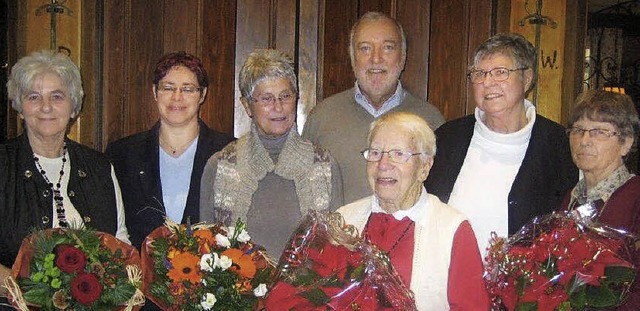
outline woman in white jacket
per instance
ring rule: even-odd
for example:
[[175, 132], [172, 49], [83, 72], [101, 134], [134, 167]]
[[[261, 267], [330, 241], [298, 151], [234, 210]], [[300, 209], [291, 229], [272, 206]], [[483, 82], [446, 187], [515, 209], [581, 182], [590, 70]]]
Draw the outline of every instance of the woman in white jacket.
[[355, 225], [363, 236], [388, 254], [393, 265], [403, 281], [414, 292], [418, 310], [489, 310], [489, 300], [482, 277], [483, 268], [474, 233], [465, 216], [427, 192], [422, 185], [429, 173], [436, 150], [434, 133], [423, 119], [410, 113], [394, 112], [385, 115], [372, 123], [368, 138], [368, 147], [362, 153], [367, 162], [368, 179], [373, 195], [344, 206], [338, 210], [344, 217], [347, 223]]

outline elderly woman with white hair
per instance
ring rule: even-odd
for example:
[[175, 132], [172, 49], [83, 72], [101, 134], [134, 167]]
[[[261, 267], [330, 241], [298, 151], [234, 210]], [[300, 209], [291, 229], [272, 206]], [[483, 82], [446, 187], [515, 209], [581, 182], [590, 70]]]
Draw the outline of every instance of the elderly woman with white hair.
[[372, 123], [368, 138], [368, 148], [361, 153], [367, 161], [367, 176], [373, 195], [344, 206], [338, 209], [347, 223], [355, 226], [364, 238], [370, 241], [388, 254], [393, 265], [403, 281], [415, 294], [416, 303], [419, 310], [489, 310], [489, 299], [484, 285], [482, 263], [474, 233], [465, 216], [426, 191], [422, 184], [429, 174], [436, 151], [435, 136], [425, 120], [415, 115], [404, 112], [393, 112], [383, 116]]
[[61, 227], [81, 227], [85, 225], [94, 229], [112, 234], [122, 240], [129, 242], [120, 190], [112, 165], [102, 154], [68, 138], [67, 133], [72, 120], [77, 117], [81, 109], [84, 94], [79, 69], [67, 56], [51, 51], [41, 51], [22, 58], [13, 66], [7, 86], [12, 105], [23, 121], [24, 133], [0, 146], [0, 216], [0, 280], [7, 276], [19, 250], [23, 238], [29, 235], [34, 228], [41, 229]]
[[212, 156], [205, 167], [201, 184], [200, 220], [220, 222], [231, 225], [239, 218], [247, 223], [248, 230], [254, 241], [266, 248], [267, 252], [273, 256], [279, 256], [299, 220], [310, 210], [333, 210], [343, 204], [342, 179], [338, 165], [328, 151], [301, 138], [295, 125], [296, 112], [297, 82], [292, 62], [287, 55], [274, 49], [252, 51], [239, 73], [239, 87], [242, 95], [241, 101], [248, 115], [252, 118], [251, 131]]

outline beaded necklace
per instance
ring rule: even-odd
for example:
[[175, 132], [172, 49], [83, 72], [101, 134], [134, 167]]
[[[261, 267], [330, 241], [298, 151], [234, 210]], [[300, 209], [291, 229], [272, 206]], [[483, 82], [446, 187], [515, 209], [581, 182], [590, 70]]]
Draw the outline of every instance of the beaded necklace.
[[68, 223], [65, 214], [65, 209], [63, 203], [63, 198], [60, 191], [61, 185], [61, 181], [63, 177], [64, 173], [64, 168], [67, 161], [66, 154], [67, 156], [67, 147], [65, 142], [63, 147], [62, 158], [62, 165], [59, 173], [59, 177], [55, 186], [51, 181], [46, 174], [46, 172], [41, 165], [38, 158], [35, 153], [33, 155], [34, 161], [37, 168], [44, 179], [51, 189], [53, 194], [59, 226], [63, 228], [68, 228]]

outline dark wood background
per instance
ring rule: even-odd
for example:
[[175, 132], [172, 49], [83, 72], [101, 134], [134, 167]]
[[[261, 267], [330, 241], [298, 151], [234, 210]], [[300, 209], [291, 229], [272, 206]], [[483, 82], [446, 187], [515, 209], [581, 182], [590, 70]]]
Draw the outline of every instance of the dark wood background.
[[[348, 55], [349, 32], [354, 22], [364, 13], [371, 10], [382, 11], [398, 19], [407, 33], [408, 51], [406, 67], [402, 77], [403, 85], [417, 96], [427, 99], [441, 110], [447, 119], [463, 116], [473, 109], [465, 74], [475, 47], [493, 33], [509, 30], [510, 0], [223, 0], [162, 0], [150, 1], [116, 0], [102, 1], [82, 0], [82, 42], [83, 46], [81, 66], [86, 94], [85, 103], [78, 126], [82, 127], [80, 141], [101, 151], [111, 141], [150, 128], [158, 118], [152, 94], [152, 72], [158, 59], [167, 52], [184, 50], [202, 58], [208, 71], [210, 82], [207, 98], [201, 110], [201, 116], [212, 128], [238, 136], [246, 129], [249, 121], [239, 103], [236, 79], [239, 70], [249, 52], [256, 48], [275, 48], [286, 52], [294, 58], [299, 78], [300, 98], [298, 110], [299, 123], [303, 123], [310, 109], [324, 98], [353, 86], [354, 78]], [[17, 16], [8, 30], [19, 35], [10, 41], [10, 64], [26, 52], [20, 41], [20, 15], [25, 13], [19, 1], [10, 3], [9, 11]], [[16, 135], [15, 115], [9, 117], [8, 136]], [[580, 0], [567, 6], [582, 6], [586, 1]], [[571, 97], [577, 90], [568, 88], [567, 92]], [[581, 29], [578, 21], [572, 30]]]

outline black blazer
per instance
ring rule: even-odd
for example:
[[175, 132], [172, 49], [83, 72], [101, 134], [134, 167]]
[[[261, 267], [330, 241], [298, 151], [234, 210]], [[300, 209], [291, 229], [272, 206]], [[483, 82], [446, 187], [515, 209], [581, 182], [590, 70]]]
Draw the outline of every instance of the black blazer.
[[[515, 233], [532, 218], [558, 209], [565, 193], [575, 185], [578, 179], [578, 171], [572, 160], [568, 140], [564, 128], [560, 125], [537, 114], [536, 120], [533, 126], [530, 140], [522, 163], [513, 183], [508, 197], [509, 219], [508, 230], [510, 235]], [[426, 191], [439, 197], [442, 202], [447, 202], [465, 159], [472, 138], [476, 120], [474, 115], [469, 115], [446, 123], [435, 131], [437, 139], [437, 149], [433, 166], [425, 183]]]
[[[107, 156], [112, 162], [120, 185], [124, 203], [126, 222], [132, 244], [139, 249], [146, 236], [154, 229], [163, 224], [166, 211], [164, 207], [159, 168], [159, 129], [160, 125], [158, 121], [151, 130], [123, 138], [108, 145], [105, 152]], [[182, 223], [186, 223], [188, 217], [192, 223], [199, 222], [200, 183], [203, 170], [210, 156], [221, 149], [234, 139], [231, 136], [211, 130], [203, 121], [199, 120], [200, 129], [197, 148], [194, 161], [187, 200]]]

